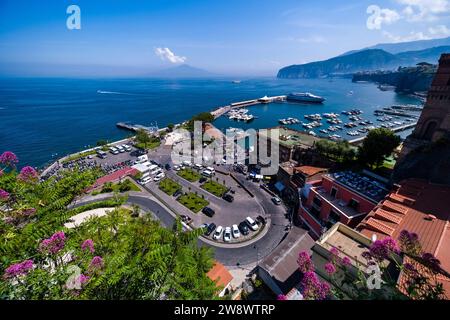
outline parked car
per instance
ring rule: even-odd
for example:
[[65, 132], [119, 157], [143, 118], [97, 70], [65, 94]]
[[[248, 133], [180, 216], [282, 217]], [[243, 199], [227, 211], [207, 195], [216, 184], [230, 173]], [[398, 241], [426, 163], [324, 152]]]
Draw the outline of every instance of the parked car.
[[182, 221], [188, 224], [192, 222], [192, 219], [189, 217], [185, 215], [180, 215]]
[[262, 224], [260, 225], [265, 225], [266, 223], [266, 219], [260, 215], [258, 217], [257, 215], [256, 222]]
[[205, 223], [201, 225], [200, 224], [199, 229], [203, 229], [204, 230], [204, 234], [205, 234], [207, 230], [209, 225], [206, 223]]
[[180, 166], [176, 165], [173, 167], [175, 171], [180, 171], [181, 167], [180, 169]]
[[202, 177], [199, 179], [199, 183], [201, 184], [207, 181], [208, 179], [206, 177]]
[[172, 195], [176, 198], [182, 194], [182, 189], [179, 189]]
[[165, 170], [170, 170], [171, 168], [170, 164], [167, 164], [164, 166]]
[[217, 240], [221, 237], [223, 231], [223, 227], [222, 226], [218, 226], [215, 230], [214, 235], [213, 233], [213, 237], [216, 241]]
[[159, 181], [165, 177], [165, 174], [162, 172], [158, 174], [154, 177], [153, 181], [154, 180], [155, 182]]
[[209, 207], [204, 207], [202, 210], [203, 213], [209, 217], [213, 217], [215, 213], [215, 211]]
[[231, 229], [230, 227], [226, 227], [224, 233], [223, 238], [224, 242], [230, 242], [231, 240]]
[[205, 233], [206, 236], [208, 236], [216, 229], [216, 225], [214, 223], [210, 223], [212, 224], [209, 224]]
[[222, 198], [228, 202], [230, 202], [230, 203], [234, 201], [234, 197], [232, 195], [228, 194], [224, 194]]
[[274, 204], [279, 205], [281, 204], [281, 200], [277, 197], [275, 196], [271, 198], [271, 199]]
[[252, 218], [248, 217], [247, 216], [246, 220], [245, 220], [251, 230], [256, 231], [260, 228], [259, 227], [257, 224]]
[[240, 223], [238, 227], [240, 231], [243, 235], [248, 235], [249, 233], [249, 229], [247, 223], [244, 221]]
[[142, 185], [144, 185], [150, 182], [151, 181], [151, 177], [148, 176], [144, 178], [140, 180], [139, 179], [139, 183]]
[[232, 234], [234, 238], [239, 238], [241, 235], [237, 225], [235, 224], [233, 225], [232, 226]]

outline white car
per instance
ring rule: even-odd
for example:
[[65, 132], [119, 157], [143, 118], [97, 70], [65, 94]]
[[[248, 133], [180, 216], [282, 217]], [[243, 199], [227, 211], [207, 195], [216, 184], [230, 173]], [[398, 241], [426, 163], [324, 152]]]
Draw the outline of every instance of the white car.
[[180, 170], [180, 166], [176, 165], [172, 168], [176, 171], [179, 171]]
[[221, 236], [223, 231], [223, 227], [222, 226], [218, 226], [215, 230], [214, 234], [213, 235], [213, 239], [218, 240]]
[[126, 144], [123, 145], [123, 146], [126, 151], [129, 152], [132, 150], [131, 146], [130, 146]]
[[225, 243], [226, 242], [230, 242], [231, 240], [231, 229], [230, 227], [226, 227], [224, 233], [223, 238]]
[[247, 216], [246, 220], [245, 220], [248, 225], [253, 231], [257, 231], [259, 228], [259, 226], [257, 224], [252, 218], [248, 217]]
[[139, 181], [140, 184], [143, 185], [144, 185], [150, 182], [151, 181], [151, 177], [148, 177], [148, 176], [144, 178]]
[[237, 225], [235, 224], [233, 225], [232, 226], [232, 233], [234, 238], [239, 238], [241, 235]]
[[153, 180], [155, 181], [159, 181], [165, 177], [165, 174], [163, 172], [159, 173], [159, 174], [155, 176]]

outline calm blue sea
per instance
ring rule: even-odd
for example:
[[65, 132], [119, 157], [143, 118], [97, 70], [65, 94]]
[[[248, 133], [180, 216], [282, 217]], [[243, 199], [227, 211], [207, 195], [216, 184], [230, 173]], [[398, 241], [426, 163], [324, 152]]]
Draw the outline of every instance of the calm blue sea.
[[366, 83], [362, 84], [352, 83], [350, 79], [302, 79], [298, 80], [267, 78], [254, 78], [244, 79], [238, 84], [232, 83], [231, 79], [77, 79], [43, 78], [23, 79], [0, 79], [0, 152], [10, 150], [16, 153], [21, 161], [21, 165], [30, 165], [40, 167], [57, 158], [92, 146], [100, 139], [114, 140], [126, 137], [131, 133], [116, 128], [116, 122], [127, 121], [147, 125], [156, 122], [161, 127], [188, 119], [192, 115], [202, 111], [208, 111], [233, 102], [257, 98], [266, 95], [280, 95], [295, 91], [309, 91], [327, 98], [323, 106], [280, 103], [250, 107], [251, 113], [259, 117], [250, 124], [237, 123], [222, 117], [215, 122], [221, 130], [228, 127], [259, 128], [277, 126], [279, 118], [296, 117], [303, 121], [303, 115], [311, 113], [338, 112], [353, 108], [363, 109], [366, 118], [372, 118], [373, 110], [379, 107], [405, 103], [420, 104], [416, 99], [387, 91], [382, 93], [374, 84]]

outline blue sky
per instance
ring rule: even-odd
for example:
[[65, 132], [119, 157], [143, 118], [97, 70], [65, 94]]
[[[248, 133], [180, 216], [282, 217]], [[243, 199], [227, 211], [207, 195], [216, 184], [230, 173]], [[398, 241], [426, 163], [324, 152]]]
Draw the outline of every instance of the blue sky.
[[[139, 0], [39, 0], [0, 0], [0, 74], [31, 75], [142, 75], [152, 71], [184, 63], [221, 74], [252, 75], [274, 75], [281, 66], [325, 59], [353, 49], [357, 49], [383, 42], [395, 42], [446, 37], [450, 35], [450, 0], [360, 0], [356, 1], [329, 0], [325, 1], [275, 0]], [[70, 30], [66, 27], [67, 7], [73, 4], [78, 5], [81, 11], [81, 30]]]

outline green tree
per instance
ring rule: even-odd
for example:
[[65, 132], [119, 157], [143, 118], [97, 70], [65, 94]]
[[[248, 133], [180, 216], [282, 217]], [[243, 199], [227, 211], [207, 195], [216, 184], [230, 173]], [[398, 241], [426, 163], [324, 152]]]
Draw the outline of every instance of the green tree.
[[169, 132], [173, 131], [174, 127], [174, 124], [173, 123], [169, 123], [167, 126], [167, 127], [169, 131]]
[[363, 141], [362, 145], [358, 149], [358, 160], [362, 163], [371, 166], [380, 167], [378, 166], [382, 165], [386, 157], [390, 156], [395, 148], [399, 145], [401, 141], [400, 137], [396, 135], [393, 131], [385, 128], [378, 128], [370, 131], [366, 137]]
[[96, 145], [102, 147], [102, 146], [106, 146], [108, 143], [108, 141], [103, 139], [99, 140], [96, 142]]
[[143, 146], [143, 149], [147, 149], [148, 144], [152, 141], [148, 133], [143, 129], [139, 129], [136, 134], [135, 139], [138, 144]]

